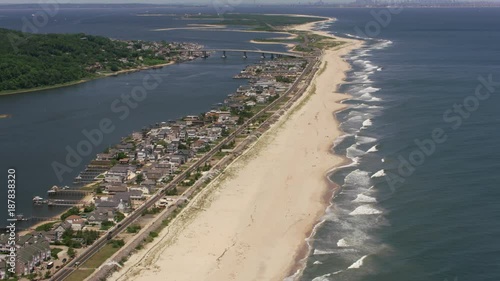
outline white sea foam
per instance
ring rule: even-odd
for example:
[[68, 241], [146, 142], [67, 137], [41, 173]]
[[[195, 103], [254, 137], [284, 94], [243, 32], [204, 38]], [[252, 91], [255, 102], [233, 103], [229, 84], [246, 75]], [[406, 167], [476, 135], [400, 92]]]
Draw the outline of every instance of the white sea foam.
[[372, 137], [364, 136], [360, 136], [356, 135], [355, 138], [357, 144], [367, 144], [372, 143], [377, 141], [377, 139]]
[[316, 277], [313, 279], [311, 280], [314, 281], [329, 281], [329, 279], [327, 277], [331, 276], [331, 273], [326, 274], [321, 276]]
[[282, 281], [293, 281], [297, 280], [298, 276], [300, 275], [301, 271], [299, 268], [294, 274], [288, 277], [287, 277]]
[[366, 154], [366, 152], [357, 148], [356, 144], [355, 144], [346, 149], [346, 157], [353, 159], [357, 158]]
[[353, 136], [349, 134], [345, 134], [335, 139], [333, 145], [334, 149], [336, 147], [343, 141], [348, 137]]
[[369, 119], [365, 120], [362, 124], [362, 126], [363, 124], [362, 129], [365, 129], [373, 125], [372, 120], [373, 119]]
[[369, 79], [369, 74], [371, 73], [363, 72], [362, 73], [354, 75], [354, 82], [360, 83], [367, 84], [373, 83], [373, 81]]
[[323, 263], [319, 261], [316, 261], [312, 263], [315, 265], [319, 265], [323, 264]]
[[361, 115], [357, 115], [353, 116], [349, 118], [344, 122], [348, 123], [357, 122], [362, 123], [363, 119], [363, 116]]
[[378, 50], [386, 48], [393, 44], [393, 42], [389, 40], [381, 40], [381, 41], [377, 43], [373, 46], [372, 45], [372, 49], [376, 49]]
[[371, 176], [371, 178], [375, 178], [384, 177], [386, 174], [384, 169], [381, 169]]
[[380, 214], [383, 212], [374, 208], [369, 205], [363, 205], [358, 207], [348, 215], [354, 216], [365, 215], [373, 215]]
[[371, 114], [364, 113], [360, 111], [354, 110], [350, 110], [347, 116], [347, 117], [352, 118], [350, 117], [360, 116], [364, 116], [368, 115], [371, 116]]
[[380, 90], [380, 88], [377, 88], [369, 86], [369, 87], [366, 88], [360, 91], [360, 93], [371, 93], [376, 92]]
[[361, 100], [373, 102], [376, 101], [381, 101], [381, 99], [377, 97], [373, 97], [370, 93], [366, 93], [364, 94], [359, 97]]
[[383, 107], [376, 105], [370, 105], [362, 103], [352, 108], [359, 109], [379, 109]]
[[340, 247], [348, 247], [350, 246], [344, 238], [340, 239], [337, 243], [337, 246]]
[[313, 255], [326, 255], [333, 254], [336, 252], [334, 251], [321, 250], [315, 249], [313, 253]]
[[355, 262], [350, 266], [349, 265], [348, 269], [357, 269], [364, 265], [364, 261], [368, 256], [369, 255], [365, 255]]
[[371, 38], [366, 38], [351, 34], [347, 33], [345, 35], [349, 37], [355, 38], [358, 39], [362, 39], [364, 40], [369, 39]]
[[376, 198], [371, 197], [363, 194], [359, 194], [356, 199], [353, 200], [353, 202], [360, 203], [375, 203], [377, 202]]
[[360, 187], [369, 187], [370, 185], [370, 179], [369, 174], [368, 172], [357, 169], [349, 173], [345, 178], [345, 184], [348, 185]]
[[379, 145], [374, 145], [374, 146], [370, 148], [367, 152], [368, 153], [377, 152], [378, 150], [377, 146]]
[[367, 71], [371, 71], [375, 70], [379, 68], [379, 66], [374, 66], [370, 60], [364, 60], [358, 59], [353, 61], [354, 64], [361, 66]]
[[359, 56], [363, 57], [370, 56], [372, 55], [368, 53], [370, 50], [366, 49], [360, 49], [359, 54]]

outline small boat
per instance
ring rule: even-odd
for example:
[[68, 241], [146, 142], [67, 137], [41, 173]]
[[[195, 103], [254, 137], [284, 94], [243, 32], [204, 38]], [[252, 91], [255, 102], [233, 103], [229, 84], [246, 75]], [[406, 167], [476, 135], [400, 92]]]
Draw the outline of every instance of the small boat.
[[37, 205], [41, 205], [45, 203], [45, 201], [42, 197], [38, 196], [35, 196], [33, 199], [33, 204]]
[[52, 187], [52, 188], [47, 191], [47, 192], [49, 195], [54, 194], [59, 190], [59, 187], [55, 186]]
[[25, 221], [29, 220], [25, 218], [23, 214], [20, 214], [16, 216], [16, 220], [19, 221]]

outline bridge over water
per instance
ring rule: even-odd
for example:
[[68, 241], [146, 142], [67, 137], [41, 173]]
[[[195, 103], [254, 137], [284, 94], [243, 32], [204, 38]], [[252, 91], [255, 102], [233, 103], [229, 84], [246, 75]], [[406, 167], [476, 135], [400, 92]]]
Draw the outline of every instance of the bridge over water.
[[304, 57], [302, 54], [290, 52], [268, 51], [264, 50], [248, 49], [198, 49], [196, 50], [176, 50], [171, 52], [177, 52], [181, 53], [186, 52], [190, 54], [201, 53], [203, 58], [207, 58], [209, 55], [209, 53], [222, 52], [222, 58], [227, 58], [227, 53], [241, 53], [243, 58], [247, 58], [249, 53], [260, 54], [263, 59], [269, 56], [272, 60], [276, 57], [291, 57], [300, 58]]

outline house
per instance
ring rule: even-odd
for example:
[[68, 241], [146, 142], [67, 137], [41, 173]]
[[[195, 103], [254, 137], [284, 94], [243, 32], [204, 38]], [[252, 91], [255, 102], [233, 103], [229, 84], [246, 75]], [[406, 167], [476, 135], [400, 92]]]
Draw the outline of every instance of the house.
[[253, 101], [248, 101], [247, 103], [246, 101], [246, 106], [248, 106], [252, 107], [256, 105], [257, 104]]
[[98, 199], [95, 200], [96, 209], [97, 208], [102, 208], [111, 209], [122, 212], [127, 212], [130, 208], [130, 193], [128, 192], [120, 192], [122, 193], [118, 193], [111, 197], [102, 197]]
[[104, 185], [104, 190], [108, 193], [112, 195], [120, 192], [127, 192], [128, 190], [127, 184], [123, 183], [109, 183]]
[[38, 234], [28, 234], [19, 238], [17, 254], [16, 267], [16, 273], [20, 275], [24, 275], [29, 274], [33, 272], [36, 266], [40, 265], [42, 262], [50, 259], [51, 255], [50, 243], [44, 236], [37, 233]]
[[114, 209], [102, 208], [98, 208], [92, 212], [88, 214], [88, 222], [93, 225], [98, 225], [100, 226], [102, 222], [107, 221], [114, 221], [115, 211]]
[[184, 164], [186, 162], [186, 158], [184, 156], [178, 155], [174, 155], [170, 157], [170, 161], [175, 164], [180, 165]]
[[135, 187], [130, 188], [130, 192], [131, 191], [137, 190], [142, 192], [143, 196], [146, 195], [148, 195], [154, 193], [154, 186], [142, 185], [141, 186]]
[[258, 96], [256, 99], [257, 104], [258, 103], [262, 103], [261, 104], [266, 102], [267, 101], [266, 97], [262, 96]]
[[142, 200], [144, 199], [144, 195], [142, 190], [131, 190], [128, 192], [130, 195], [130, 200]]
[[59, 241], [57, 235], [57, 233], [53, 230], [49, 230], [51, 231], [43, 232], [43, 233], [45, 237], [50, 243], [54, 243], [58, 241]]
[[146, 154], [146, 152], [142, 151], [138, 151], [136, 157], [137, 161], [142, 162], [147, 159], [145, 158], [149, 155]]
[[200, 150], [201, 149], [206, 148], [204, 147], [208, 144], [207, 143], [204, 139], [199, 139], [192, 143], [191, 148], [195, 150], [196, 151]]
[[7, 234], [3, 233], [1, 234], [0, 235], [0, 253], [4, 253], [9, 251], [10, 246], [8, 244], [9, 239], [8, 241], [9, 236]]
[[154, 188], [154, 185], [155, 187], [157, 183], [155, 181], [149, 179], [145, 180], [143, 183], [142, 181], [142, 185], [152, 188]]
[[78, 231], [83, 229], [86, 221], [81, 217], [76, 215], [72, 215], [68, 217], [67, 217], [65, 221], [69, 223], [74, 231]]
[[125, 181], [132, 179], [135, 175], [136, 168], [134, 166], [124, 165], [117, 165], [113, 167], [106, 173], [105, 178], [106, 183], [107, 182], [116, 183], [122, 183]]
[[66, 230], [72, 229], [72, 227], [71, 223], [65, 221], [58, 224], [54, 225], [53, 230], [55, 234], [55, 241], [59, 241], [61, 240], [63, 235]]

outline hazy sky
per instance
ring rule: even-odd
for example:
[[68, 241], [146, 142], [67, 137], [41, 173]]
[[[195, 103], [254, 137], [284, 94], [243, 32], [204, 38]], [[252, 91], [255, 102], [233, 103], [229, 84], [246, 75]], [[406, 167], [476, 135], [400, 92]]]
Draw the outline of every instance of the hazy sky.
[[[0, 4], [9, 4], [32, 3], [75, 3], [143, 3], [166, 4], [193, 3], [199, 3], [210, 4], [215, 2], [223, 4], [253, 4], [254, 1], [258, 4], [277, 3], [287, 3], [292, 4], [303, 3], [316, 2], [319, 0], [255, 0], [0, 0]], [[324, 3], [334, 3], [345, 2], [349, 0], [323, 0]]]
[[[242, 4], [251, 4], [255, 3], [260, 4], [268, 4], [273, 3], [286, 4], [313, 3], [320, 0], [0, 0], [0, 4], [4, 4], [39, 3], [103, 3], [107, 4], [110, 3], [141, 3], [145, 4], [149, 3], [154, 4], [191, 4], [195, 3], [204, 4], [209, 4], [216, 3], [220, 5], [223, 4], [235, 5]], [[324, 3], [339, 3], [352, 2], [355, 0], [323, 0]], [[463, 0], [468, 2], [479, 1], [483, 1], [481, 0]], [[485, 0], [491, 2], [496, 2], [500, 1], [500, 0]]]

